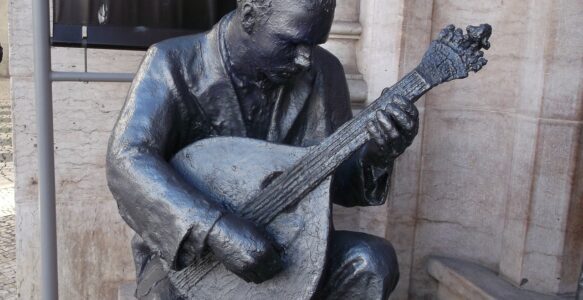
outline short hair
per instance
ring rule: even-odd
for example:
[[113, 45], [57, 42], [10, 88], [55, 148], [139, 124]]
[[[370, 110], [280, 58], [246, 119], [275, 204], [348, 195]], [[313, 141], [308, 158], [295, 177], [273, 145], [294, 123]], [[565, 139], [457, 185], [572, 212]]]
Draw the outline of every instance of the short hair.
[[[294, 1], [302, 1], [306, 3], [309, 10], [323, 9], [326, 13], [333, 11], [336, 5], [336, 0], [291, 0]], [[272, 1], [289, 1], [287, 0], [237, 0], [237, 6], [238, 8], [242, 7], [245, 3], [252, 3], [253, 5], [261, 10], [268, 10], [272, 5]]]
[[242, 7], [244, 4], [249, 3], [253, 4], [254, 6], [259, 8], [262, 9], [266, 9], [270, 7], [271, 7], [272, 0], [237, 0], [237, 7], [238, 9]]

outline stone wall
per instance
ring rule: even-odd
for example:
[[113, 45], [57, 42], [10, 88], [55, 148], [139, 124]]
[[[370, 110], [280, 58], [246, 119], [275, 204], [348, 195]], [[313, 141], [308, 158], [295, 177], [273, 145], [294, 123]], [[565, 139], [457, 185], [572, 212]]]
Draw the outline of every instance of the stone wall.
[[[425, 270], [426, 257], [433, 253], [473, 260], [499, 272], [510, 281], [527, 289], [549, 293], [573, 292], [576, 274], [582, 258], [581, 219], [583, 194], [581, 149], [583, 44], [583, 3], [579, 1], [509, 0], [338, 0], [338, 9], [328, 48], [339, 56], [345, 67], [353, 100], [357, 107], [375, 98], [383, 88], [393, 83], [418, 62], [431, 38], [448, 22], [460, 25], [488, 22], [494, 26], [493, 47], [488, 53], [490, 64], [481, 72], [465, 80], [439, 87], [418, 102], [423, 126], [415, 143], [397, 162], [388, 204], [380, 208], [336, 209], [335, 221], [338, 227], [365, 231], [387, 238], [393, 242], [399, 257], [402, 277], [393, 299], [420, 299], [435, 292], [435, 285]], [[55, 83], [54, 91], [56, 173], [59, 251], [59, 284], [62, 299], [114, 299], [118, 284], [134, 278], [129, 247], [130, 231], [120, 218], [106, 186], [104, 170], [106, 143], [129, 85], [112, 83]], [[10, 69], [12, 89], [16, 177], [18, 289], [20, 299], [37, 299], [39, 262], [36, 156], [32, 64], [32, 26], [30, 0], [10, 0]], [[127, 51], [89, 50], [89, 71], [118, 72], [135, 72], [144, 53]], [[83, 50], [56, 48], [53, 52], [53, 69], [63, 71], [83, 71]]]
[[582, 212], [581, 154], [582, 86], [583, 5], [576, 1], [531, 1], [378, 0], [361, 2], [360, 17], [363, 30], [357, 54], [358, 66], [369, 87], [368, 101], [374, 100], [382, 87], [391, 84], [417, 64], [430, 40], [447, 24], [467, 25], [488, 22], [494, 26], [493, 48], [486, 53], [491, 63], [481, 72], [465, 80], [438, 87], [417, 103], [421, 113], [422, 128], [416, 141], [398, 161], [393, 178], [389, 203], [381, 208], [338, 210], [337, 221], [341, 228], [354, 228], [385, 237], [393, 242], [399, 256], [402, 278], [393, 299], [420, 298], [435, 292], [435, 285], [425, 270], [427, 256], [431, 254], [446, 255], [473, 260], [498, 272], [512, 283], [525, 289], [553, 294], [573, 292], [583, 251], [580, 216]]
[[[467, 25], [488, 22], [494, 26], [493, 47], [486, 53], [491, 62], [483, 71], [465, 80], [438, 87], [417, 104], [421, 112], [422, 126], [418, 139], [398, 161], [393, 178], [389, 204], [383, 209], [360, 209], [356, 223], [358, 228], [387, 238], [392, 241], [399, 255], [402, 277], [394, 299], [421, 298], [435, 293], [435, 283], [426, 275], [426, 260], [429, 254], [445, 255], [472, 260], [500, 273], [503, 277], [521, 288], [551, 294], [573, 293], [583, 252], [581, 219], [577, 217], [582, 214], [581, 147], [583, 60], [583, 3], [576, 1], [509, 1], [423, 0], [401, 1], [384, 0], [361, 2], [361, 20], [365, 34], [369, 30], [374, 40], [362, 44], [360, 69], [377, 68], [367, 79], [370, 102], [378, 91], [368, 78], [385, 77], [388, 73], [402, 75], [416, 65], [429, 41], [447, 24]], [[367, 20], [373, 18], [383, 26], [367, 28]], [[369, 48], [382, 43], [386, 45], [369, 52]]]

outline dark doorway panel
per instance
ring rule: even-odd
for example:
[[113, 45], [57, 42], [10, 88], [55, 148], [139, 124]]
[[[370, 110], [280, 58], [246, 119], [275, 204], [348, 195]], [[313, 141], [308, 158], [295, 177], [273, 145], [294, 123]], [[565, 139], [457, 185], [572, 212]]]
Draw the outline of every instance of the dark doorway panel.
[[[206, 31], [222, 17], [236, 7], [236, 0], [53, 0], [53, 33], [52, 44], [56, 46], [127, 49], [145, 49], [154, 43], [172, 37]], [[84, 38], [83, 26], [86, 26], [86, 33]]]

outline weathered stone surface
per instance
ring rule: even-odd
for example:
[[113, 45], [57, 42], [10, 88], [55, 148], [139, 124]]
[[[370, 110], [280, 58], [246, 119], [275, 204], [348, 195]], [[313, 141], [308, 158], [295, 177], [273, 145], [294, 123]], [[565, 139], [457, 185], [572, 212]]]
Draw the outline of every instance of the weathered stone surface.
[[[54, 85], [54, 110], [57, 204], [59, 250], [60, 295], [65, 299], [112, 299], [117, 291], [117, 282], [133, 279], [134, 273], [129, 247], [130, 230], [120, 218], [115, 203], [107, 191], [104, 166], [107, 141], [119, 108], [124, 99], [128, 84], [104, 84], [60, 83]], [[31, 274], [37, 274], [39, 261], [38, 228], [38, 210], [36, 200], [37, 179], [36, 174], [35, 129], [32, 78], [12, 77], [14, 103], [14, 141], [16, 149], [22, 149], [15, 153], [16, 178], [17, 232], [17, 282], [21, 299], [37, 299], [38, 282]]]
[[[472, 79], [439, 88], [427, 96], [422, 147], [422, 161], [415, 240], [413, 247], [413, 273], [411, 291], [413, 299], [437, 292], [423, 276], [422, 268], [428, 253], [447, 254], [474, 260], [500, 272], [514, 284], [523, 283], [524, 288], [546, 293], [568, 293], [574, 291], [583, 247], [574, 214], [581, 214], [579, 168], [582, 111], [581, 106], [581, 38], [573, 31], [580, 27], [583, 4], [566, 1], [550, 2], [538, 1], [476, 1], [445, 0], [433, 2], [433, 29], [449, 23], [462, 24], [487, 21], [492, 23], [494, 30], [489, 66]], [[523, 18], [512, 18], [520, 11]]]

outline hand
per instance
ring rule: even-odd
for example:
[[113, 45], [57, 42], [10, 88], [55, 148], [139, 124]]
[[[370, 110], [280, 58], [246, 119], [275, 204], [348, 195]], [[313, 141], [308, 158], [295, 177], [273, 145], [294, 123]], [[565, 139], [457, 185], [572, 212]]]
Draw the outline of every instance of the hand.
[[419, 118], [418, 111], [414, 104], [402, 97], [398, 96], [393, 96], [384, 110], [379, 110], [373, 119], [367, 125], [367, 130], [373, 139], [363, 147], [363, 162], [379, 167], [385, 167], [405, 151], [406, 148], [411, 145], [415, 136], [417, 135], [419, 124]]
[[260, 283], [271, 278], [279, 272], [283, 267], [281, 259], [268, 239], [250, 222], [231, 214], [226, 214], [217, 221], [209, 233], [207, 240], [207, 244], [220, 262], [221, 261], [226, 268], [244, 280], [248, 282]]

